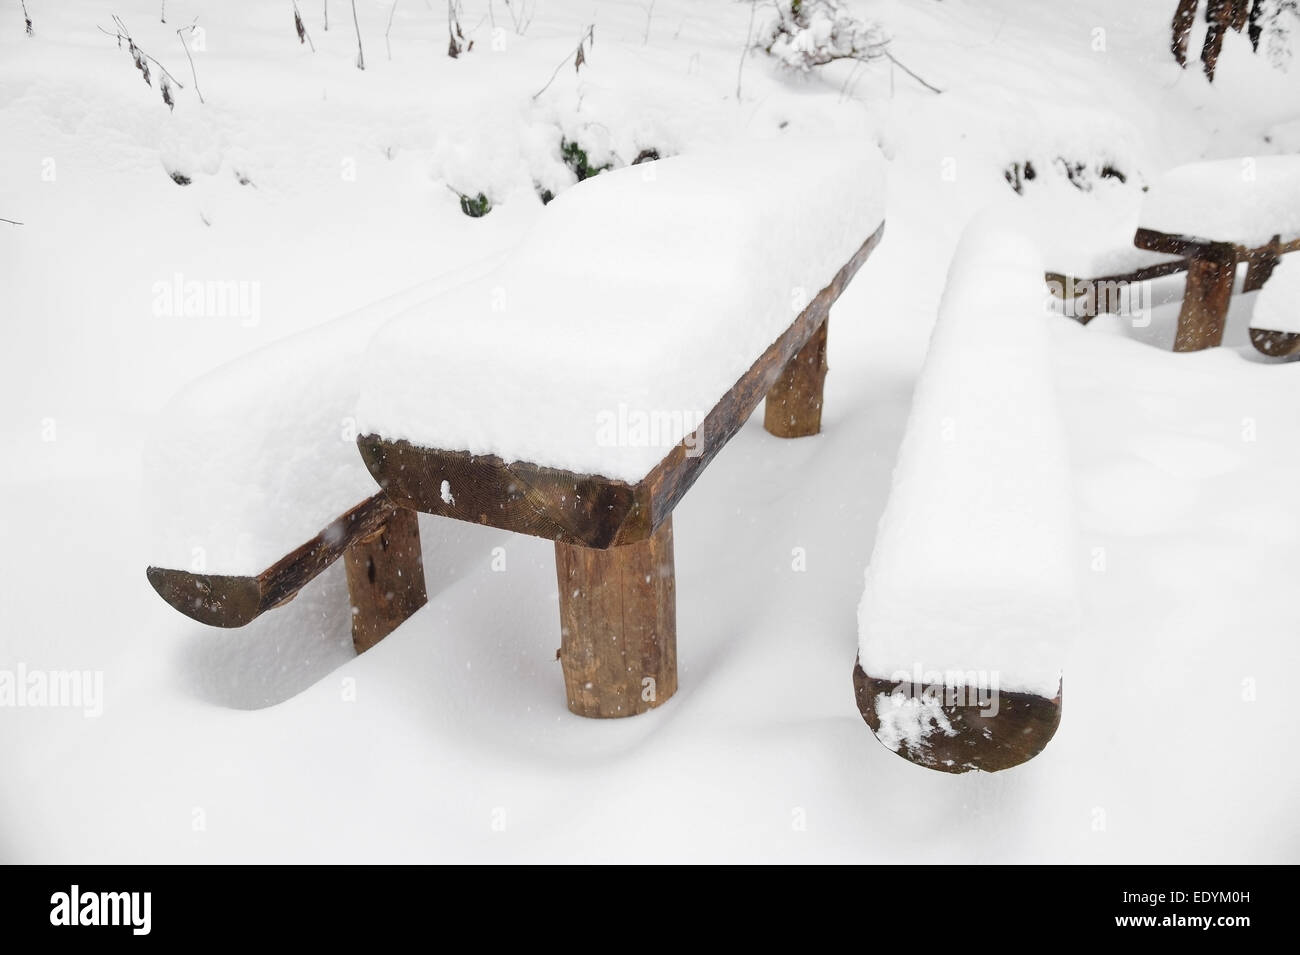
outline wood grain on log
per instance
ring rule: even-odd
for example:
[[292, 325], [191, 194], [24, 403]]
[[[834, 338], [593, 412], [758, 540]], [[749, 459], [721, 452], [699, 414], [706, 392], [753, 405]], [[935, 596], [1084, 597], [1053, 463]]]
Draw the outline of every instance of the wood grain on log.
[[1248, 251], [1246, 257], [1248, 264], [1247, 271], [1242, 288], [1243, 293], [1261, 290], [1271, 276], [1280, 258], [1282, 246], [1280, 235], [1275, 235], [1267, 245]]
[[829, 320], [827, 317], [809, 340], [786, 364], [779, 377], [769, 390], [765, 398], [764, 428], [776, 437], [792, 438], [816, 435], [821, 429], [824, 381], [828, 370], [827, 359], [827, 335]]
[[[890, 740], [889, 748], [907, 760], [928, 768], [951, 773], [962, 773], [974, 770], [993, 772], [1019, 765], [1041, 752], [1054, 736], [1061, 718], [1061, 695], [1050, 699], [1031, 694], [998, 692], [996, 714], [965, 697], [962, 705], [939, 702], [947, 726], [935, 726], [919, 740]], [[860, 664], [855, 664], [853, 678], [858, 709], [873, 733], [880, 735], [881, 719], [878, 709], [881, 696], [889, 697], [896, 693], [912, 694], [922, 688], [904, 687], [899, 683], [867, 676]]]
[[1222, 343], [1235, 277], [1237, 257], [1233, 246], [1225, 244], [1203, 246], [1199, 253], [1191, 257], [1184, 296], [1179, 315], [1173, 350], [1177, 352], [1196, 351], [1218, 346]]
[[561, 659], [569, 711], [584, 717], [607, 718], [633, 716], [658, 706], [672, 696], [677, 687], [675, 593], [672, 521], [666, 519], [648, 540], [602, 550], [562, 543], [555, 544], [561, 623]]
[[359, 654], [371, 648], [424, 605], [427, 599], [417, 512], [403, 508], [392, 508], [383, 524], [369, 535], [354, 541], [345, 553], [344, 559], [351, 603], [353, 644]]
[[[357, 438], [360, 452], [375, 479], [395, 503], [422, 511], [585, 547], [606, 548], [648, 540], [708, 464], [739, 429], [783, 373], [791, 358], [801, 351], [827, 319], [831, 305], [881, 240], [883, 223], [839, 272], [706, 416], [695, 434], [675, 447], [637, 484], [551, 468], [530, 462], [506, 462], [498, 457], [450, 449], [430, 449], [368, 433]], [[447, 481], [452, 493], [443, 494], [443, 481]]]

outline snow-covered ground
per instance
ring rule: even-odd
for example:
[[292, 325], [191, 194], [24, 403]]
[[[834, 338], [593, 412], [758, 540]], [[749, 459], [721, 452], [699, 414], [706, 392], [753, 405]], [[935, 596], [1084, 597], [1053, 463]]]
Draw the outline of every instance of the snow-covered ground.
[[[35, 36], [25, 37], [19, 4], [0, 8], [0, 218], [0, 274], [0, 479], [5, 497], [0, 578], [0, 669], [102, 671], [102, 716], [67, 708], [0, 708], [0, 859], [22, 861], [439, 860], [1298, 861], [1286, 680], [1300, 664], [1293, 585], [1300, 562], [1300, 367], [1260, 362], [1245, 343], [1253, 295], [1236, 299], [1224, 349], [1170, 354], [1175, 306], [1159, 306], [1146, 328], [1112, 316], [1051, 324], [1051, 352], [1075, 479], [1084, 635], [1067, 653], [1062, 727], [1043, 755], [1005, 774], [953, 777], [912, 766], [878, 744], [856, 711], [851, 680], [864, 571], [952, 250], [968, 218], [992, 201], [1017, 202], [1039, 221], [1048, 262], [1082, 222], [1136, 220], [1144, 184], [1191, 160], [1300, 151], [1300, 64], [1282, 73], [1230, 34], [1214, 86], [1171, 62], [1165, 3], [863, 0], [850, 7], [883, 23], [898, 61], [944, 92], [936, 95], [886, 61], [791, 75], [760, 54], [741, 60], [751, 7], [722, 0], [539, 0], [517, 32], [505, 4], [466, 0], [462, 26], [475, 47], [451, 60], [443, 5], [398, 4], [387, 49], [388, 0], [357, 0], [367, 70], [358, 71], [349, 7], [334, 0], [326, 32], [317, 0], [299, 3], [316, 52], [296, 40], [291, 4], [172, 0], [165, 26], [146, 0], [28, 0]], [[823, 435], [781, 442], [751, 420], [675, 511], [680, 692], [662, 708], [628, 721], [584, 721], [566, 712], [559, 669], [556, 582], [549, 543], [449, 521], [422, 520], [430, 604], [362, 658], [351, 653], [342, 566], [333, 567], [293, 602], [238, 631], [209, 631], [165, 607], [145, 582], [150, 516], [141, 452], [171, 393], [227, 360], [510, 248], [545, 211], [536, 192], [570, 187], [560, 140], [580, 143], [594, 165], [772, 137], [871, 135], [891, 160], [885, 239], [833, 312]], [[232, 316], [194, 316], [166, 301], [168, 285], [247, 282], [247, 306]], [[171, 112], [109, 35], [114, 13], [183, 86]], [[206, 32], [192, 59], [206, 103], [200, 105], [177, 30], [196, 19]], [[1068, 163], [1121, 170], [1084, 192], [1069, 183]], [[458, 194], [491, 200], [486, 217], [464, 216]], [[581, 73], [570, 65], [582, 31], [596, 25]]]

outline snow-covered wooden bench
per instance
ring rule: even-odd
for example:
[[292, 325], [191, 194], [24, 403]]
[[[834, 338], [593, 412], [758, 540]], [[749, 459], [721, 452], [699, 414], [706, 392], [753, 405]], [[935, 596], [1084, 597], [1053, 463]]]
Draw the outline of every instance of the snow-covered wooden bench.
[[1079, 618], [1074, 566], [1074, 510], [1061, 420], [1056, 410], [1041, 287], [1044, 263], [1037, 247], [1017, 222], [985, 212], [968, 227], [955, 255], [897, 461], [891, 492], [879, 528], [859, 610], [859, 653], [853, 676], [859, 710], [880, 742], [919, 765], [948, 772], [995, 771], [1019, 764], [1041, 751], [1055, 733], [1061, 714], [1063, 652], [1075, 634]]
[[1264, 286], [1281, 255], [1300, 250], [1300, 156], [1269, 156], [1190, 164], [1176, 168], [1152, 184], [1142, 208], [1134, 244], [1142, 249], [1187, 257], [1188, 275], [1173, 350], [1192, 351], [1221, 345], [1238, 264], [1247, 263], [1243, 292], [1257, 291]]
[[1042, 238], [1048, 269], [1044, 274], [1050, 291], [1061, 302], [1064, 314], [1085, 325], [1100, 313], [1125, 313], [1141, 306], [1137, 296], [1145, 283], [1186, 271], [1187, 258], [1137, 248], [1133, 243], [1135, 228], [1131, 219], [1111, 219], [1103, 209], [1091, 215], [1071, 214], [1066, 228], [1056, 223]]
[[417, 514], [394, 506], [375, 486], [355, 449], [355, 416], [360, 358], [376, 329], [395, 314], [489, 270], [495, 260], [439, 278], [343, 318], [286, 339], [229, 364], [192, 383], [168, 403], [148, 452], [148, 494], [155, 528], [147, 576], [154, 589], [170, 605], [195, 620], [214, 627], [241, 627], [288, 600], [338, 558], [344, 558], [352, 607], [353, 640], [358, 652], [368, 649], [426, 602]]
[[765, 426], [780, 437], [816, 434], [820, 427], [828, 310], [877, 244], [883, 231], [884, 165], [873, 145], [836, 141], [810, 144], [756, 143], [744, 151], [693, 154], [605, 174], [557, 197], [532, 233], [495, 274], [387, 324], [370, 344], [363, 381], [358, 446], [375, 479], [397, 505], [555, 541], [561, 632], [561, 659], [570, 711], [588, 717], [628, 717], [664, 703], [677, 688], [672, 509], [766, 395]]
[[1266, 286], [1260, 291], [1251, 321], [1250, 334], [1252, 344], [1260, 352], [1271, 357], [1300, 358], [1300, 257], [1293, 257], [1278, 264]]

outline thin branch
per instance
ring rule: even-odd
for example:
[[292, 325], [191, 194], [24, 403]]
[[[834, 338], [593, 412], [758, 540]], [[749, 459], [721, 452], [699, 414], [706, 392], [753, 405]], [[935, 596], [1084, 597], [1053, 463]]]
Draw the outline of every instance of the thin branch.
[[25, 5], [25, 0], [20, 0], [25, 22], [25, 31], [27, 36], [30, 37], [34, 36], [34, 31], [32, 21]]
[[324, 32], [328, 32], [329, 27], [328, 12], [328, 0], [323, 0], [323, 28]]
[[939, 89], [928, 82], [914, 72], [886, 50], [883, 52], [883, 56], [891, 61], [894, 65], [898, 67], [926, 88], [937, 94], [941, 94], [943, 90]]
[[745, 61], [751, 48], [752, 38], [752, 31], [756, 12], [757, 0], [751, 0], [751, 7], [750, 16], [745, 43], [742, 52], [738, 68], [737, 81], [737, 99], [739, 105], [741, 101], [741, 85]]
[[180, 89], [184, 89], [183, 85], [154, 57], [146, 53], [134, 43], [123, 21], [114, 14], [113, 19], [118, 28], [118, 32], [111, 32], [101, 27], [96, 27], [103, 33], [113, 37], [119, 41], [126, 40], [131, 47], [138, 51], [141, 56], [155, 64], [172, 83]]
[[0, 217], [0, 222], [5, 222], [16, 226], [20, 226], [24, 224], [24, 223], [14, 220], [6, 218]]
[[643, 46], [649, 43], [648, 42], [655, 3], [655, 0], [651, 0], [647, 8], [646, 23], [643, 39]]
[[301, 15], [296, 0], [292, 0], [295, 22], [295, 28], [300, 40], [300, 46], [304, 40], [309, 46], [314, 54], [316, 50], [305, 25], [305, 21]]
[[[585, 62], [585, 55], [582, 51], [585, 44], [589, 41], [594, 45], [594, 23], [587, 28], [582, 36], [579, 43], [575, 49], [561, 60], [544, 86], [532, 96], [532, 100], [537, 100], [554, 81], [563, 67], [573, 58], [576, 63]], [[576, 59], [581, 55], [581, 60]]]
[[388, 60], [391, 61], [391, 52], [390, 35], [398, 0], [394, 0], [391, 9], [385, 34], [385, 38]]
[[194, 82], [194, 87], [201, 104], [205, 103], [199, 87], [195, 65], [188, 44], [182, 35], [184, 32], [189, 31], [191, 35], [197, 24], [197, 16], [194, 23], [187, 27], [180, 28], [176, 32], [189, 61]]
[[358, 45], [358, 53], [357, 68], [364, 71], [365, 67], [364, 59], [364, 55], [356, 9], [356, 0], [351, 0], [351, 4], [354, 21], [354, 26], [356, 33]]

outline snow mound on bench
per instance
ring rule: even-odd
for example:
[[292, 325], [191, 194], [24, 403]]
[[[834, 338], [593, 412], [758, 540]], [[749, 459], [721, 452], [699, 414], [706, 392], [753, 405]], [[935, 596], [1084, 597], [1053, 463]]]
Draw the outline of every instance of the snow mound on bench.
[[379, 491], [358, 453], [354, 418], [359, 387], [358, 367], [369, 339], [384, 322], [413, 305], [491, 270], [499, 257], [477, 266], [434, 279], [393, 297], [268, 346], [213, 371], [184, 388], [166, 405], [146, 451], [147, 495], [154, 521], [149, 557], [151, 566], [221, 575], [256, 575], [316, 535], [336, 518]]
[[1058, 693], [1064, 647], [1077, 628], [1078, 606], [1074, 569], [1074, 517], [1063, 432], [1049, 367], [1042, 257], [1015, 217], [993, 211], [982, 214], [965, 232], [951, 264], [939, 314], [916, 390], [887, 505], [882, 517], [859, 611], [860, 663], [868, 675], [882, 680], [959, 685], [941, 674], [978, 674], [977, 684], [1052, 698]]
[[803, 306], [835, 276], [883, 220], [885, 164], [875, 146], [863, 140], [748, 143], [743, 149], [695, 153], [605, 173], [566, 192], [552, 202], [515, 254], [493, 275], [394, 320], [377, 334], [368, 352], [359, 415], [363, 431], [435, 449], [466, 451], [636, 483], [683, 439], [790, 324]]
[[1282, 256], [1268, 280], [1258, 294], [1250, 324], [1252, 328], [1300, 334], [1300, 253]]
[[1275, 235], [1281, 235], [1284, 241], [1300, 236], [1300, 156], [1266, 156], [1241, 158], [1190, 164], [1175, 168], [1153, 183], [1142, 208], [1139, 225], [1159, 232], [1256, 247], [1267, 243]]

